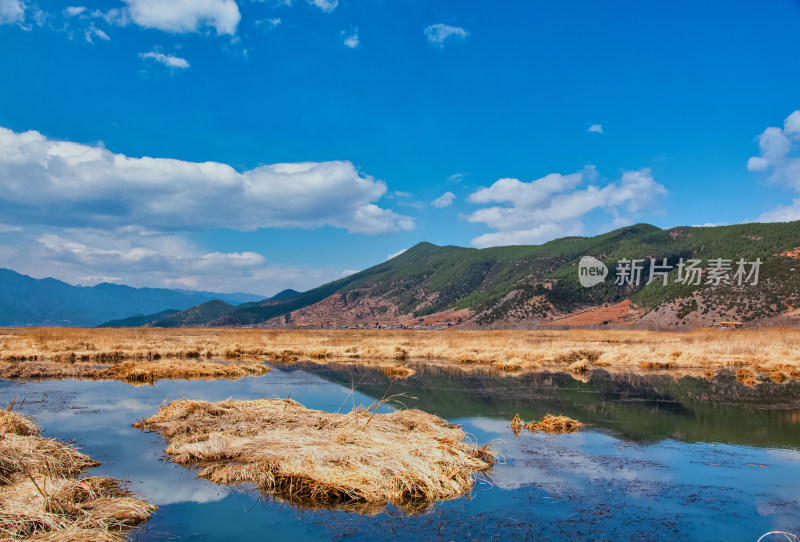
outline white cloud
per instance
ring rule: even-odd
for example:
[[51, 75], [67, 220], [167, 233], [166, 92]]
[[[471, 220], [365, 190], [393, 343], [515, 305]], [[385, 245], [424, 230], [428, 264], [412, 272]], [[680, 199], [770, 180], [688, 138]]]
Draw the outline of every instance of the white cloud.
[[769, 180], [776, 183], [785, 185], [800, 192], [800, 157], [791, 155], [800, 142], [800, 109], [789, 115], [785, 120], [783, 129], [776, 127], [768, 127], [759, 137], [760, 155], [749, 159], [747, 166], [749, 170], [754, 171], [772, 170]]
[[389, 255], [384, 261], [388, 261], [406, 252], [409, 249], [403, 249], [399, 251]]
[[21, 23], [24, 19], [24, 4], [18, 0], [0, 0], [0, 24], [8, 24]]
[[603, 128], [601, 124], [594, 124], [589, 127], [587, 131], [592, 133], [596, 133], [603, 134]]
[[726, 226], [731, 224], [727, 222], [706, 222], [708, 223], [700, 224], [695, 224], [691, 226], [693, 227], [713, 227]]
[[206, 27], [214, 28], [218, 35], [228, 34], [235, 35], [241, 16], [235, 0], [123, 0], [127, 5], [126, 14], [135, 24], [147, 28], [152, 28], [173, 33], [184, 33], [197, 32]]
[[90, 24], [86, 30], [84, 34], [86, 41], [90, 43], [94, 43], [94, 38], [99, 38], [106, 41], [110, 40], [110, 37], [101, 29], [97, 28], [94, 24]]
[[447, 182], [458, 183], [460, 183], [466, 176], [466, 174], [462, 173], [456, 173], [451, 175], [447, 178]]
[[151, 51], [153, 52], [141, 53], [140, 52], [139, 57], [145, 59], [152, 59], [170, 68], [179, 69], [186, 69], [190, 67], [189, 62], [182, 58], [170, 55], [167, 55], [157, 51]]
[[19, 232], [23, 231], [22, 227], [5, 224], [1, 224], [0, 222], [0, 233], [8, 233]]
[[[787, 187], [800, 194], [800, 126], [800, 110], [791, 113], [785, 120], [783, 128], [769, 127], [759, 136], [760, 155], [749, 158], [747, 165], [748, 171], [771, 171], [768, 177], [769, 182]], [[796, 220], [800, 219], [800, 198], [796, 198], [792, 205], [782, 206], [762, 214], [757, 220], [761, 222], [775, 222]]]
[[387, 191], [385, 183], [359, 172], [350, 161], [266, 164], [240, 173], [227, 164], [212, 162], [197, 163], [165, 158], [135, 158], [113, 153], [102, 147], [50, 139], [35, 131], [19, 133], [0, 127], [0, 205], [7, 209], [6, 219], [20, 218], [22, 224], [57, 224], [84, 227], [114, 228], [145, 225], [157, 231], [185, 231], [219, 227], [251, 232], [263, 228], [313, 228], [326, 225], [346, 229], [352, 233], [381, 234], [414, 229], [414, 219], [374, 205]]
[[269, 262], [260, 254], [248, 251], [236, 252], [222, 252], [206, 250], [173, 233], [160, 233], [137, 228], [122, 228], [110, 230], [32, 226], [20, 233], [0, 239], [0, 267], [7, 267], [36, 277], [51, 276], [71, 283], [94, 284], [101, 282], [113, 282], [137, 286], [198, 289], [223, 292], [244, 291], [255, 293], [276, 292], [286, 288], [305, 290], [341, 277], [341, 269], [310, 269], [281, 266]]
[[800, 220], [800, 198], [793, 199], [793, 204], [784, 206], [780, 206], [772, 210], [763, 213], [758, 217], [757, 222], [784, 222]]
[[338, 5], [338, 0], [307, 0], [309, 4], [315, 6], [319, 8], [324, 12], [329, 13], [336, 9]]
[[85, 12], [87, 9], [86, 7], [78, 6], [70, 6], [66, 8], [65, 7], [64, 12], [65, 16], [71, 17], [79, 15]]
[[445, 42], [450, 38], [463, 40], [471, 34], [463, 28], [451, 26], [445, 24], [439, 23], [428, 26], [424, 31], [424, 32], [429, 42], [440, 47], [443, 47]]
[[282, 21], [281, 18], [266, 18], [268, 19], [264, 19], [256, 20], [255, 23], [257, 26], [264, 25], [268, 25], [272, 27], [275, 27], [281, 24]]
[[432, 201], [431, 200], [431, 205], [438, 208], [442, 208], [450, 206], [456, 198], [455, 194], [449, 191], [443, 194], [439, 197]]
[[597, 176], [594, 166], [589, 166], [581, 172], [565, 175], [554, 173], [530, 182], [507, 178], [496, 181], [492, 186], [482, 188], [470, 195], [468, 201], [481, 204], [507, 204], [482, 208], [465, 217], [469, 222], [482, 223], [499, 231], [486, 234], [474, 239], [471, 243], [478, 248], [501, 245], [541, 243], [557, 237], [581, 234], [584, 230], [583, 217], [592, 211], [600, 209], [612, 214], [615, 223], [624, 224], [630, 221], [620, 215], [620, 211], [633, 214], [652, 204], [657, 197], [666, 193], [666, 189], [654, 180], [649, 169], [624, 172], [620, 180], [602, 187], [592, 184], [579, 188], [583, 183], [593, 183]]
[[348, 270], [343, 270], [341, 273], [341, 277], [343, 278], [354, 274], [359, 272], [359, 270], [346, 269]]
[[353, 49], [357, 48], [360, 44], [357, 28], [353, 33], [344, 40], [344, 45], [349, 48]]

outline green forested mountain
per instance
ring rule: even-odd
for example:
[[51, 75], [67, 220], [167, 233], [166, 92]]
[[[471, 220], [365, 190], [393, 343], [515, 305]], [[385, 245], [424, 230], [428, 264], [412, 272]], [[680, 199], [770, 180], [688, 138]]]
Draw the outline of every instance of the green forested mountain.
[[[613, 304], [628, 299], [649, 312], [675, 305], [672, 317], [682, 321], [693, 312], [712, 313], [748, 320], [778, 315], [797, 306], [799, 277], [795, 275], [796, 255], [778, 255], [800, 245], [800, 222], [763, 224], [758, 223], [716, 227], [680, 227], [664, 230], [645, 224], [637, 224], [594, 237], [566, 237], [537, 246], [511, 246], [476, 249], [420, 243], [399, 256], [358, 273], [286, 299], [247, 304], [214, 321], [211, 325], [240, 325], [257, 324], [276, 317], [288, 318], [293, 312], [313, 305], [337, 293], [349, 302], [367, 298], [396, 306], [400, 314], [421, 317], [449, 309], [471, 309], [475, 323], [488, 324], [504, 320], [539, 319], [548, 320], [579, 310]], [[578, 264], [583, 256], [592, 256], [602, 261], [610, 271], [606, 281], [590, 288], [583, 287], [578, 280]], [[734, 276], [739, 258], [748, 264], [760, 259], [758, 284], [737, 285]], [[624, 266], [624, 260], [643, 260], [640, 284], [615, 284], [615, 278]], [[700, 260], [700, 285], [679, 283], [677, 266], [681, 260]], [[708, 284], [708, 267], [717, 257], [731, 262], [721, 262], [732, 267], [726, 275], [734, 284]], [[648, 285], [650, 258], [671, 268], [666, 286], [660, 279]]]

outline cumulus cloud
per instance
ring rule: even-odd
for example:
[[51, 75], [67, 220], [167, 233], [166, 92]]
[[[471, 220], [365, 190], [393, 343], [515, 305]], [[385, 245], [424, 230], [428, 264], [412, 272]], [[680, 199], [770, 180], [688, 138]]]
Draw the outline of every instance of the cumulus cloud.
[[21, 23], [24, 19], [24, 4], [18, 0], [0, 0], [0, 24], [8, 24]]
[[541, 243], [557, 237], [581, 234], [584, 230], [583, 217], [594, 210], [600, 209], [610, 213], [617, 224], [629, 223], [629, 219], [619, 216], [622, 212], [634, 214], [652, 204], [657, 197], [666, 193], [666, 189], [654, 180], [650, 169], [624, 172], [619, 180], [602, 187], [592, 184], [598, 179], [594, 166], [587, 166], [583, 171], [567, 175], [554, 173], [530, 182], [508, 178], [500, 179], [490, 186], [482, 188], [470, 195], [468, 201], [473, 203], [494, 205], [480, 209], [465, 217], [469, 222], [482, 223], [498, 231], [485, 234], [472, 240], [472, 245], [480, 248], [500, 245]]
[[431, 205], [438, 208], [442, 208], [450, 206], [456, 198], [455, 194], [449, 191], [443, 194], [439, 197], [432, 201], [431, 200]]
[[587, 131], [591, 133], [597, 133], [601, 134], [604, 133], [603, 128], [601, 124], [594, 124], [589, 127]]
[[[774, 184], [787, 187], [800, 194], [800, 137], [800, 110], [792, 113], [785, 119], [783, 128], [775, 127], [767, 127], [758, 138], [760, 151], [759, 156], [752, 157], [748, 160], [747, 167], [749, 171], [770, 171], [768, 181]], [[796, 198], [791, 205], [780, 207], [762, 214], [757, 220], [763, 222], [775, 222], [796, 220], [800, 219], [800, 198]]]
[[58, 224], [82, 227], [116, 227], [144, 225], [160, 231], [198, 230], [208, 228], [227, 228], [250, 232], [262, 228], [312, 228], [327, 225], [345, 229], [352, 233], [381, 234], [414, 229], [414, 219], [380, 207], [374, 203], [386, 193], [386, 184], [360, 172], [348, 161], [315, 162], [270, 164], [239, 172], [227, 164], [212, 162], [199, 163], [165, 158], [135, 158], [113, 153], [102, 147], [50, 139], [35, 131], [19, 133], [0, 127], [0, 203], [7, 210], [5, 218], [19, 217], [18, 223]]
[[152, 28], [173, 33], [186, 33], [197, 32], [204, 28], [215, 28], [217, 35], [235, 35], [241, 16], [235, 0], [172, 0], [168, 1], [158, 0], [123, 0], [127, 5], [126, 14], [135, 24], [147, 28]]
[[157, 51], [150, 51], [152, 52], [140, 53], [138, 57], [145, 59], [151, 59], [170, 68], [179, 69], [186, 69], [190, 67], [189, 62], [183, 58], [165, 54]]
[[324, 12], [329, 13], [336, 9], [338, 5], [338, 0], [307, 0], [309, 4], [315, 6], [319, 8]]
[[468, 31], [462, 28], [439, 23], [428, 26], [424, 31], [424, 33], [429, 41], [429, 42], [439, 47], [443, 47], [446, 41], [450, 39], [463, 40], [467, 38], [470, 34]]
[[68, 17], [72, 17], [80, 15], [85, 12], [88, 8], [81, 6], [70, 6], [64, 9], [64, 15]]

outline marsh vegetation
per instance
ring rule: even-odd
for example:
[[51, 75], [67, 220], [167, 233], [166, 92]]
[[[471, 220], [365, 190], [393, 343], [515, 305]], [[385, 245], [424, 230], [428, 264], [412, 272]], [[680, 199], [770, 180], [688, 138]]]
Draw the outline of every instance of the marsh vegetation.
[[339, 362], [374, 366], [393, 376], [410, 376], [410, 363], [452, 364], [479, 369], [492, 369], [511, 376], [534, 371], [566, 371], [579, 376], [600, 368], [609, 371], [666, 371], [676, 374], [707, 375], [725, 370], [750, 376], [742, 381], [750, 385], [769, 380], [782, 383], [800, 379], [800, 330], [776, 328], [719, 331], [706, 329], [677, 333], [624, 330], [520, 331], [304, 330], [216, 329], [175, 329], [146, 328], [120, 329], [37, 328], [29, 329], [7, 329], [0, 331], [0, 378], [112, 378], [134, 383], [151, 382], [160, 378], [233, 378], [261, 374], [269, 370], [263, 363], [274, 361], [289, 363], [309, 360], [320, 364]]

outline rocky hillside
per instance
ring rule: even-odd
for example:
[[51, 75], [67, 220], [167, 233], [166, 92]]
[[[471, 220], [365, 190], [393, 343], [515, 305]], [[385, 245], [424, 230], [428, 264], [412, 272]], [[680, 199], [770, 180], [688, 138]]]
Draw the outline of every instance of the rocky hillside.
[[[794, 315], [800, 305], [800, 277], [794, 270], [800, 267], [800, 222], [710, 227], [680, 227], [664, 230], [642, 223], [594, 237], [567, 237], [536, 246], [512, 246], [476, 249], [420, 243], [394, 259], [339, 280], [287, 299], [248, 304], [210, 323], [214, 326], [264, 325], [269, 327], [294, 326], [334, 327], [385, 324], [424, 324], [442, 320], [480, 325], [609, 325], [641, 323], [657, 327], [703, 326], [722, 320], [752, 321]], [[609, 270], [605, 280], [588, 288], [579, 282], [580, 262], [585, 255], [598, 259]], [[656, 265], [650, 282], [651, 258]]]

